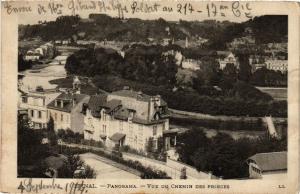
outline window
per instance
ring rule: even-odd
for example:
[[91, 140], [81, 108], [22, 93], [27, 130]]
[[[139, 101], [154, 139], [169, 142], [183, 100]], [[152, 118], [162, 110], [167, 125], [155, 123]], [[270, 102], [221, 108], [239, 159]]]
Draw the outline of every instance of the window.
[[22, 97], [22, 103], [27, 103], [28, 101], [27, 97]]
[[157, 125], [153, 126], [153, 136], [156, 136], [157, 134], [157, 126], [155, 126]]
[[38, 111], [38, 118], [42, 118], [42, 112], [40, 111]]
[[63, 114], [61, 114], [61, 121], [63, 121]]
[[34, 110], [31, 110], [31, 117], [34, 118]]
[[156, 151], [157, 149], [157, 140], [155, 138], [153, 141], [153, 146]]
[[123, 121], [119, 121], [119, 127], [120, 131], [123, 131]]
[[103, 133], [106, 134], [106, 125], [103, 125]]

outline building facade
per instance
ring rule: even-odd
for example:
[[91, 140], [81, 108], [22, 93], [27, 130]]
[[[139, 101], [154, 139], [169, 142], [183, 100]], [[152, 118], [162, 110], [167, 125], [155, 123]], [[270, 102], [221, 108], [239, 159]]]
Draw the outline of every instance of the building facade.
[[265, 61], [266, 67], [267, 69], [277, 71], [282, 71], [280, 72], [284, 73], [288, 71], [288, 61], [286, 60], [267, 60]]
[[144, 151], [149, 141], [153, 141], [154, 150], [158, 145], [158, 139], [162, 138], [164, 130], [169, 130], [169, 121], [167, 117], [167, 106], [160, 96], [149, 96], [142, 93], [126, 89], [114, 92], [107, 95], [101, 95], [91, 96], [91, 97], [84, 111], [85, 116], [84, 121], [85, 125], [84, 138], [103, 142], [108, 147], [122, 146], [127, 145], [134, 149]]
[[34, 129], [37, 129], [46, 128], [49, 120], [49, 115], [47, 107], [47, 104], [57, 97], [60, 93], [55, 90], [49, 90], [37, 89], [37, 90], [26, 92], [22, 92], [20, 96], [19, 103], [19, 109], [26, 110], [28, 111], [28, 117], [30, 120], [31, 124]]
[[82, 94], [62, 93], [60, 95], [47, 105], [47, 107], [49, 111], [49, 117], [53, 117], [52, 118], [54, 122], [54, 130], [56, 131], [59, 129], [65, 129], [63, 130], [69, 129], [75, 132], [83, 133], [84, 123], [84, 117], [82, 113], [81, 114], [83, 104], [88, 102], [90, 96]]

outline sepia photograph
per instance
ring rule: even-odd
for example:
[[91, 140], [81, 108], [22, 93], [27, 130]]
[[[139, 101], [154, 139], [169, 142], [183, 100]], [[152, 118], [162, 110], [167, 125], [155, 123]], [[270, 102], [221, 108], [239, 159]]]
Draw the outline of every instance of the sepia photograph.
[[[296, 122], [298, 113], [291, 115], [290, 102], [297, 106], [289, 94], [293, 76], [299, 78], [291, 68], [297, 66], [290, 47], [298, 48], [292, 37], [291, 15], [285, 12], [264, 11], [252, 2], [187, 2], [181, 1], [169, 3], [157, 1], [91, 1], [68, 0], [60, 1], [2, 3], [2, 10], [8, 17], [17, 16], [14, 38], [15, 75], [12, 76], [16, 85], [9, 90], [9, 80], [4, 78], [5, 91], [16, 94], [16, 100], [11, 99], [12, 106], [17, 108], [1, 114], [14, 113], [1, 122], [12, 122], [16, 128], [12, 143], [15, 147], [16, 182], [14, 187], [19, 192], [46, 192], [45, 187], [72, 194], [97, 192], [89, 189], [162, 189], [188, 189], [192, 192], [209, 189], [217, 193], [237, 186], [252, 181], [262, 184], [276, 182], [276, 192], [282, 191], [287, 192], [287, 181], [291, 178], [290, 173], [299, 170], [289, 166], [292, 155], [299, 148], [289, 142], [298, 138], [299, 134]], [[141, 179], [181, 181], [163, 185], [148, 184]], [[62, 179], [70, 182], [60, 187]], [[233, 186], [228, 181], [237, 181]], [[292, 157], [295, 165], [299, 161]]]
[[288, 63], [287, 42], [287, 25], [288, 17], [284, 15], [263, 15], [241, 22], [211, 20], [171, 21], [161, 18], [154, 20], [145, 20], [137, 18], [120, 18], [102, 14], [91, 14], [86, 18], [82, 18], [78, 15], [60, 16], [53, 21], [40, 21], [36, 24], [19, 25], [18, 54], [18, 92], [20, 96], [18, 107], [18, 177], [96, 178], [103, 179], [115, 178], [196, 179], [260, 179], [285, 178], [287, 170], [287, 76]]

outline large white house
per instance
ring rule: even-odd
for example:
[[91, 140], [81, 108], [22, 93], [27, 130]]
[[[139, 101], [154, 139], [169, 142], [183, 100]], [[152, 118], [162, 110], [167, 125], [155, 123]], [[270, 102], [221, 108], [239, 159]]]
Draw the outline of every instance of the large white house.
[[149, 140], [153, 141], [154, 149], [157, 147], [157, 142], [158, 138], [163, 136], [163, 132], [169, 129], [169, 121], [167, 117], [167, 104], [162, 100], [160, 96], [149, 96], [140, 92], [133, 91], [128, 89], [118, 91], [105, 95], [98, 95], [92, 96], [84, 109], [85, 116], [84, 121], [84, 139], [91, 139], [104, 142], [106, 146], [110, 147], [127, 145], [135, 149], [144, 151]]
[[58, 96], [61, 93], [54, 90], [44, 90], [41, 88], [37, 88], [36, 90], [27, 92], [21, 92], [20, 95], [19, 104], [18, 102], [19, 107], [18, 108], [23, 110], [27, 110], [28, 114], [28, 118], [30, 119], [31, 124], [34, 129], [37, 129], [46, 128], [49, 120], [49, 113], [46, 105]]

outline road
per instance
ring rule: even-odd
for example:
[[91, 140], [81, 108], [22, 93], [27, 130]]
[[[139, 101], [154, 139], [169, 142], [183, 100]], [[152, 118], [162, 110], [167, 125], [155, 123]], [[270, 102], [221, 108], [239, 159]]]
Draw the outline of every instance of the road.
[[80, 157], [85, 163], [86, 164], [90, 166], [95, 170], [96, 174], [96, 179], [140, 179], [140, 176], [137, 175], [139, 174], [137, 171], [135, 172], [131, 170], [130, 172], [123, 169], [127, 167], [123, 167], [119, 164], [117, 164], [117, 163], [107, 159], [99, 156], [92, 153], [84, 153], [86, 154], [81, 154]]

